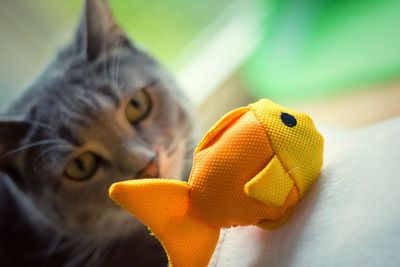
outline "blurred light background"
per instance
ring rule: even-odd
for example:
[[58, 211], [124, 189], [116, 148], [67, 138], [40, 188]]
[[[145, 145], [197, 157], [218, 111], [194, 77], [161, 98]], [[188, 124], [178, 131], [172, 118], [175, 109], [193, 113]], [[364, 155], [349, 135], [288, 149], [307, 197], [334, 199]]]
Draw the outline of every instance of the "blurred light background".
[[[339, 127], [358, 127], [400, 115], [400, 0], [241, 0], [110, 0], [117, 21], [133, 40], [155, 56], [174, 73], [186, 93], [196, 106], [200, 124], [206, 128], [228, 110], [262, 97], [268, 97], [278, 102], [310, 113], [321, 124]], [[4, 109], [35, 78], [54, 55], [71, 37], [79, 17], [82, 0], [0, 0], [0, 108]]]

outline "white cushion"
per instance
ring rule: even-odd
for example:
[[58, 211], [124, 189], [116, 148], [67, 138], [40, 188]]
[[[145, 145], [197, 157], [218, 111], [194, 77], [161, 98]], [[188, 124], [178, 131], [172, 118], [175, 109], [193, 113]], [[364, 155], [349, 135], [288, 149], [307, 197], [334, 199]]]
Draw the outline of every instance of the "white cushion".
[[366, 128], [339, 134], [325, 134], [325, 149], [323, 170], [318, 180], [298, 206], [288, 223], [273, 231], [265, 231], [257, 227], [240, 227], [224, 230], [221, 234], [220, 241], [209, 266], [241, 266], [266, 266], [325, 267], [330, 266], [373, 267], [377, 266], [394, 267], [400, 266], [400, 118]]

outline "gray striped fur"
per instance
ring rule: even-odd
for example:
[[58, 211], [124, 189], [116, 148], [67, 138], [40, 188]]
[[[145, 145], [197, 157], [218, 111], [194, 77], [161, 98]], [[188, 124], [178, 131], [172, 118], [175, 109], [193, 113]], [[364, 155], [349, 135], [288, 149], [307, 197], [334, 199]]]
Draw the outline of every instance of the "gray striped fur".
[[[147, 230], [108, 199], [107, 189], [114, 182], [125, 179], [141, 178], [141, 171], [154, 158], [158, 159], [160, 177], [184, 179], [190, 163], [192, 122], [188, 104], [170, 74], [150, 56], [127, 40], [112, 19], [106, 2], [101, 0], [87, 0], [77, 35], [71, 44], [61, 51], [41, 75], [7, 111], [0, 119], [0, 167], [3, 172], [2, 179], [11, 179], [20, 191], [14, 194], [15, 199], [23, 198], [32, 204], [27, 216], [41, 218], [30, 224], [34, 231], [45, 225], [54, 236], [49, 237], [48, 249], [54, 251], [46, 256], [47, 266], [51, 266], [54, 255], [60, 255], [59, 251], [70, 251], [65, 262], [54, 264], [56, 266], [107, 266], [106, 258], [119, 257], [124, 260], [113, 259], [116, 266], [139, 266], [158, 266], [166, 262], [160, 247], [147, 237]], [[76, 156], [85, 151], [90, 151], [99, 156], [101, 165], [95, 175], [87, 181], [79, 182], [70, 180], [63, 175], [65, 166]], [[132, 126], [124, 116], [125, 107], [134, 93], [145, 87], [153, 104], [149, 116], [137, 125]], [[144, 242], [119, 249], [124, 253], [135, 255], [134, 250], [141, 251], [149, 243], [148, 256], [145, 251], [132, 260], [128, 255], [113, 256], [113, 249], [118, 241], [129, 237]], [[69, 250], [61, 247], [68, 246], [63, 243], [65, 235], [69, 243], [76, 244]], [[24, 264], [30, 264], [28, 260]]]

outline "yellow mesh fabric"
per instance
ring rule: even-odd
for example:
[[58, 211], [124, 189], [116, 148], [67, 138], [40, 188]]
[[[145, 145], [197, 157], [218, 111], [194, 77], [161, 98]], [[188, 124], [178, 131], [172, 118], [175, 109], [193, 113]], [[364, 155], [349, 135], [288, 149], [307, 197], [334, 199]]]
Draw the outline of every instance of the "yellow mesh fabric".
[[285, 202], [289, 193], [293, 187], [293, 181], [286, 171], [283, 167], [276, 155], [270, 160], [270, 161], [264, 169], [260, 172], [252, 179], [246, 183], [244, 189], [247, 195], [248, 195], [259, 200], [267, 205], [278, 206], [282, 206]]
[[[273, 149], [283, 165], [294, 179], [300, 193], [300, 197], [302, 197], [315, 180], [319, 173], [323, 162], [323, 138], [316, 129], [311, 118], [305, 114], [291, 110], [287, 108], [278, 105], [265, 98], [253, 104], [249, 105], [256, 115], [258, 119], [262, 121], [269, 135]], [[280, 116], [283, 111], [294, 116], [297, 121], [297, 125], [291, 128], [283, 126]]]

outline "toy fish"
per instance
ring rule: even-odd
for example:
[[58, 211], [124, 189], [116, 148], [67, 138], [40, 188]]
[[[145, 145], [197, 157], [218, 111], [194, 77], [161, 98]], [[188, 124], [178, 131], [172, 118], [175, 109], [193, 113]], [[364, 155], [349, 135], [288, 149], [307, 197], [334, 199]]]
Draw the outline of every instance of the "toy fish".
[[110, 189], [110, 197], [144, 223], [160, 241], [167, 253], [171, 266], [178, 267], [198, 267], [207, 266], [218, 241], [220, 229], [234, 226], [255, 225], [268, 229], [277, 227], [285, 221], [294, 206], [304, 195], [317, 177], [322, 166], [323, 150], [323, 138], [316, 129], [310, 117], [306, 115], [280, 106], [265, 98], [246, 107], [236, 109], [228, 113], [209, 130], [198, 145], [194, 153], [192, 170], [188, 182], [169, 179], [146, 179], [120, 182], [112, 185]]

